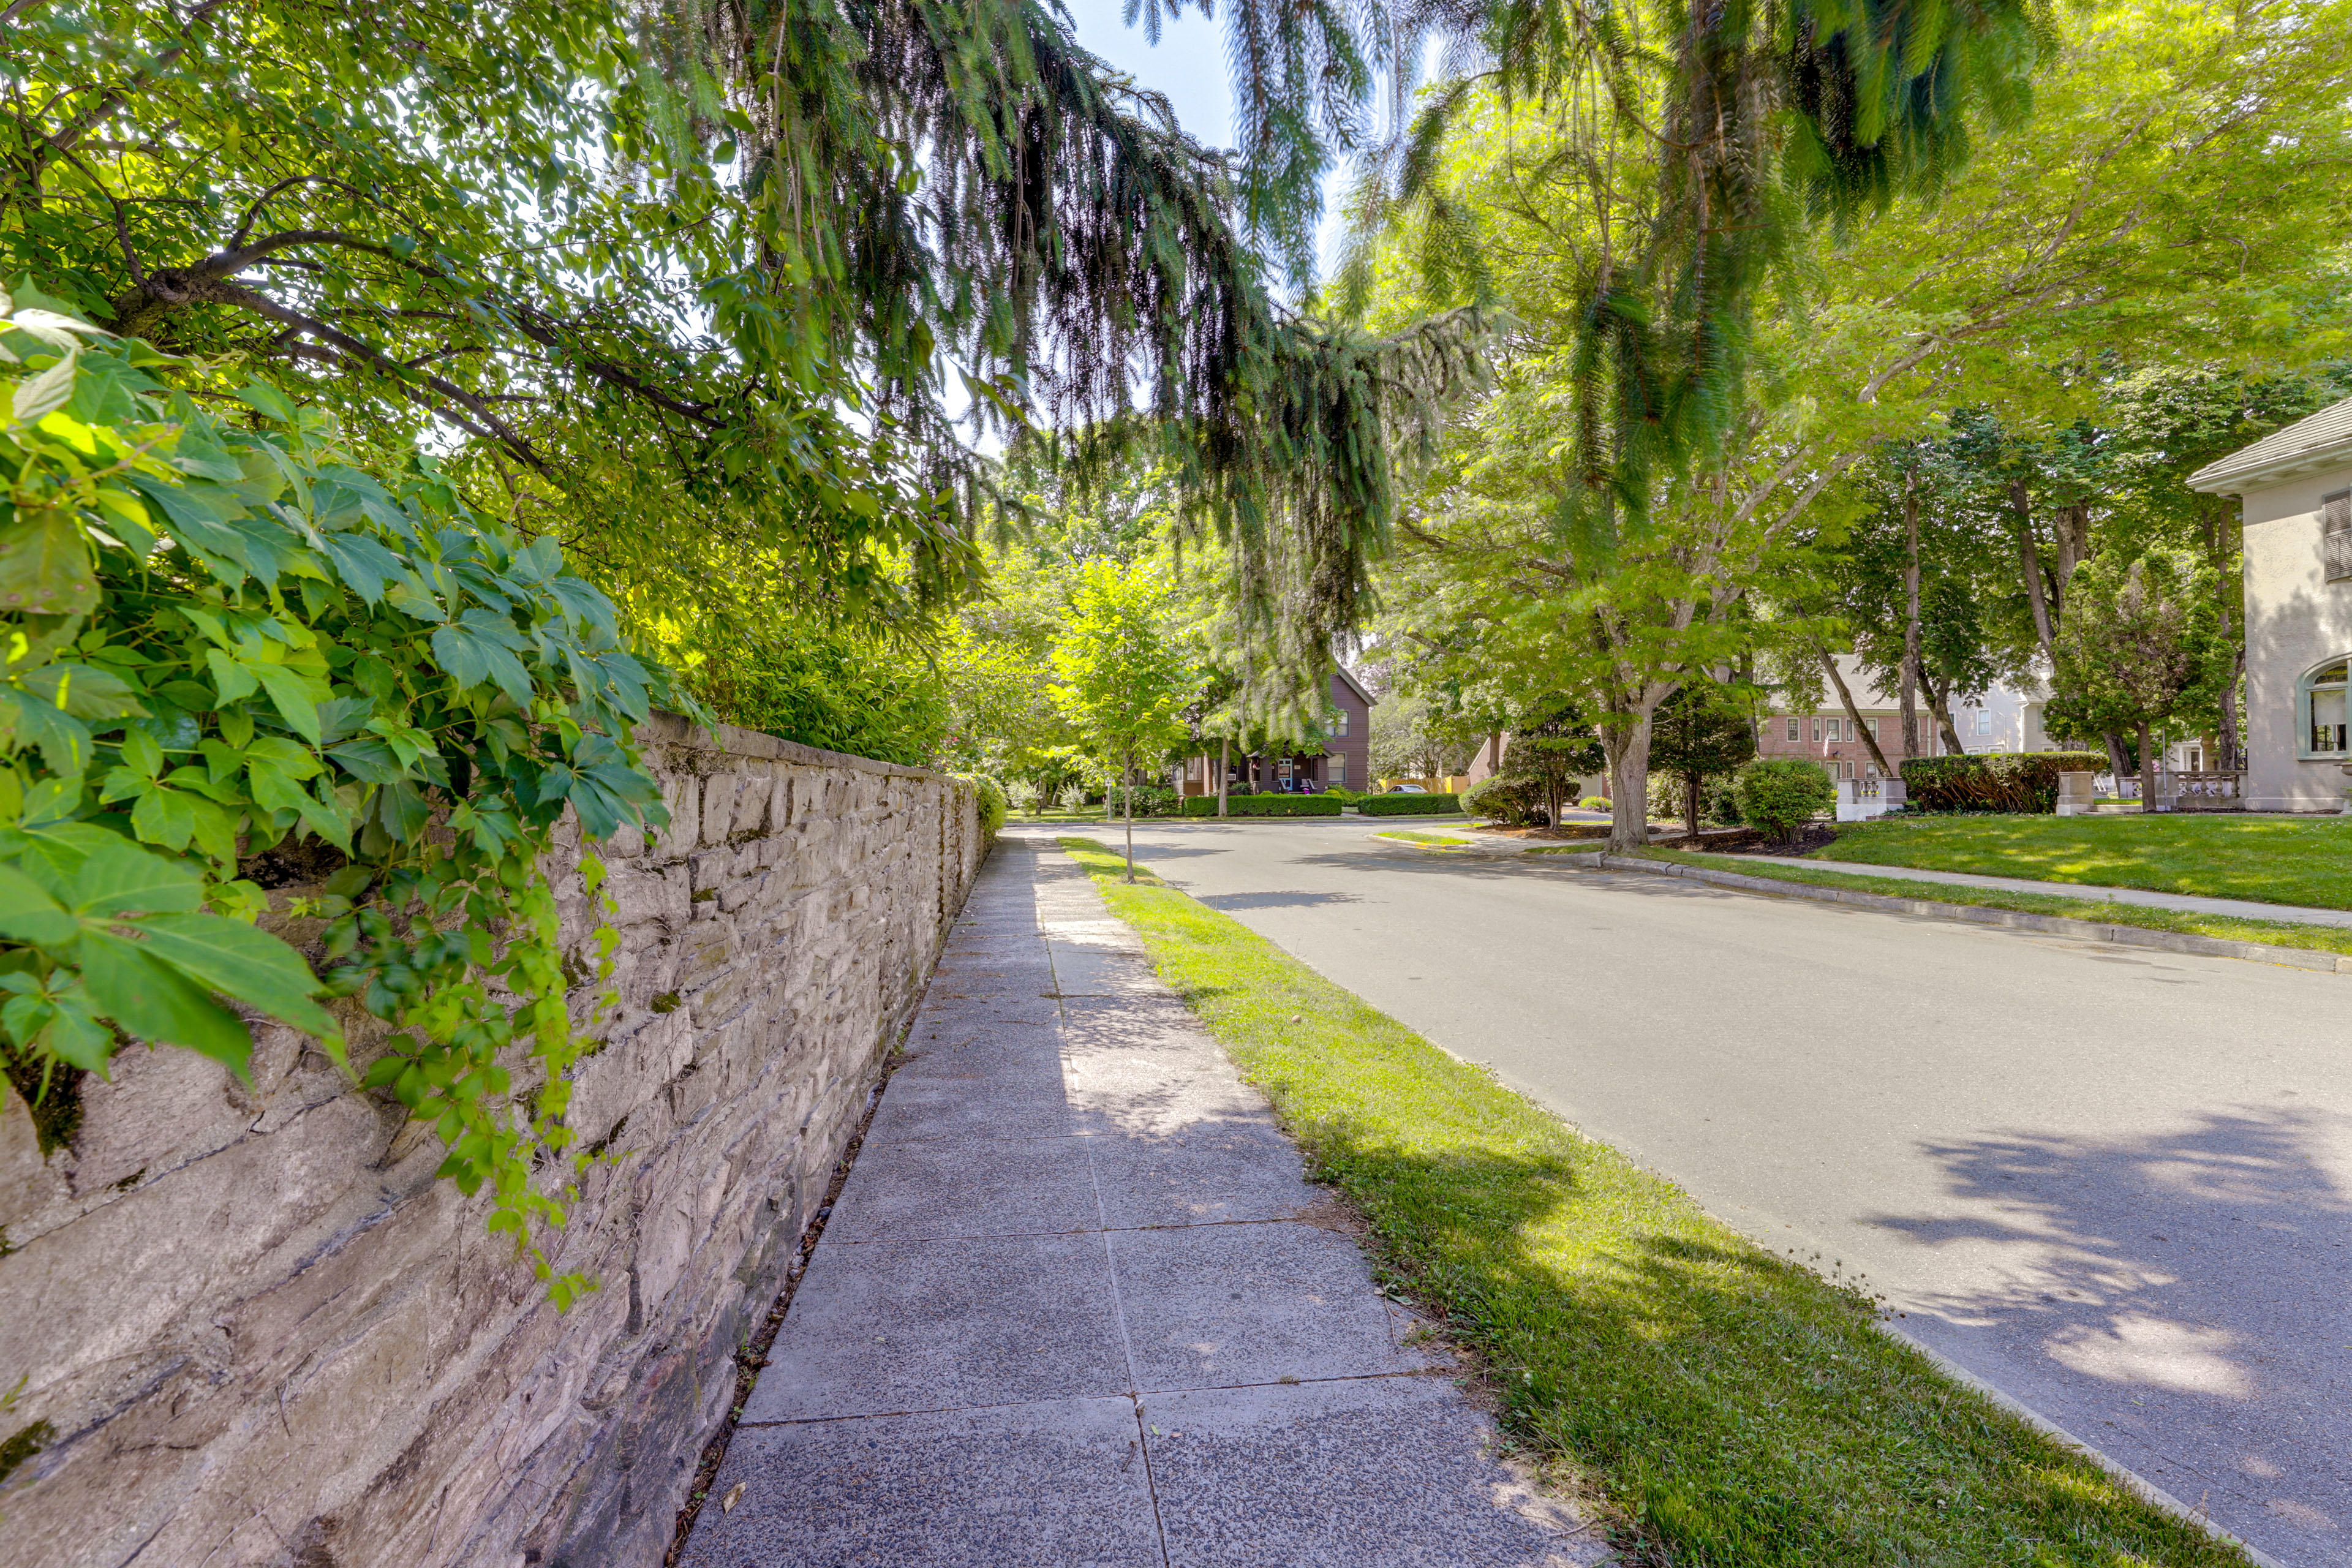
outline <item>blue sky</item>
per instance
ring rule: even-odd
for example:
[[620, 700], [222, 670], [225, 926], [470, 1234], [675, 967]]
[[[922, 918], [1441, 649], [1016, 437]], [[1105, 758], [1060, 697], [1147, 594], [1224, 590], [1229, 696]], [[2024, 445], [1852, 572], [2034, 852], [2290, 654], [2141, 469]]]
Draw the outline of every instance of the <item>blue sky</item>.
[[1082, 46], [1135, 77], [1142, 86], [1168, 96], [1184, 130], [1197, 139], [1216, 147], [1233, 144], [1231, 99], [1223, 46], [1223, 26], [1189, 8], [1178, 22], [1164, 22], [1159, 45], [1151, 45], [1139, 24], [1130, 28], [1122, 22], [1122, 0], [1066, 0]]
[[[1188, 9], [1178, 22], [1163, 21], [1160, 41], [1154, 47], [1139, 25], [1130, 28], [1122, 22], [1122, 0], [1066, 0], [1082, 46], [1170, 100], [1183, 131], [1211, 146], [1230, 147], [1234, 142], [1231, 90], [1223, 47], [1223, 22], [1204, 17], [1195, 9]], [[1326, 176], [1324, 186], [1324, 220], [1318, 237], [1318, 270], [1329, 272], [1339, 239], [1338, 208], [1347, 176], [1344, 167]]]

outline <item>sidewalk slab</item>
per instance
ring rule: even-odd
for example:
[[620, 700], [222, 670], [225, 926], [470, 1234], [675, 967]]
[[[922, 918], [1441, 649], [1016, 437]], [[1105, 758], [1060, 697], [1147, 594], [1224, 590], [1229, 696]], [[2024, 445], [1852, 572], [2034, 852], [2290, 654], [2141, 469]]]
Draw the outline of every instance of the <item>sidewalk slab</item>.
[[1606, 1543], [1517, 1476], [1501, 1475], [1486, 1452], [1485, 1420], [1442, 1381], [1391, 1378], [1155, 1395], [1145, 1407], [1153, 1486], [1171, 1563], [1185, 1568], [1450, 1568], [1467, 1562], [1539, 1568], [1613, 1562]]
[[733, 1510], [707, 1506], [686, 1557], [690, 1563], [779, 1568], [870, 1568], [879, 1564], [973, 1568], [1161, 1568], [1164, 1561], [1133, 1404], [1127, 1398], [1094, 1398], [1025, 1405], [1007, 1408], [742, 1427], [733, 1439], [721, 1485], [746, 1488]]
[[1147, 964], [1139, 942], [1071, 860], [1053, 846], [1006, 838], [994, 850], [905, 1043], [908, 1057], [890, 1082], [680, 1559], [687, 1568], [866, 1563], [1094, 1565], [1252, 1564], [1508, 1568], [1614, 1563], [1610, 1548], [1560, 1505], [1542, 1502], [1500, 1455], [1496, 1430], [1458, 1385], [1451, 1356], [1410, 1310], [1385, 1297], [1266, 1105]]
[[2352, 910], [2337, 910], [2171, 893], [2147, 889], [1991, 876], [1869, 863], [1761, 855], [1725, 856], [1727, 862], [1751, 861], [1846, 874], [1924, 881], [2014, 892], [2043, 894], [2090, 901], [2105, 900], [2180, 911], [2279, 922], [2352, 927]]

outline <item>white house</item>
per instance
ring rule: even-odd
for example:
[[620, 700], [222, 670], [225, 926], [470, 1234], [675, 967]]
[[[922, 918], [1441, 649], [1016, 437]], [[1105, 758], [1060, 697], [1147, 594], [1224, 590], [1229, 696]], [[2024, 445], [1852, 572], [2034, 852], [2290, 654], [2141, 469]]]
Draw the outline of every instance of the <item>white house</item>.
[[2329, 812], [2344, 810], [2347, 763], [2347, 659], [2352, 653], [2352, 399], [2346, 399], [2200, 469], [2186, 481], [2197, 491], [2239, 498], [2242, 503], [2246, 666], [2246, 774], [2242, 791], [2247, 810]]

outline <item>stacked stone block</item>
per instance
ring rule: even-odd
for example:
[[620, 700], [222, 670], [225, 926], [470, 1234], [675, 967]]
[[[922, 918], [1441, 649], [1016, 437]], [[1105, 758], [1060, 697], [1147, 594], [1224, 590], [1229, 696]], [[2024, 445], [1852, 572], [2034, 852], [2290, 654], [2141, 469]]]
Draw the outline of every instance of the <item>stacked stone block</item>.
[[[385, 1096], [358, 1092], [308, 1039], [277, 1026], [259, 1026], [250, 1086], [190, 1052], [134, 1047], [79, 1086], [79, 1124], [47, 1152], [23, 1098], [0, 1085], [0, 1557], [16, 1568], [139, 1564], [394, 1565], [654, 1564], [734, 1386], [733, 1356], [764, 1313], [985, 851], [971, 790], [941, 776], [663, 717], [644, 734], [673, 816], [667, 830], [602, 846], [619, 934], [613, 1007], [593, 1025], [600, 1045], [572, 1069], [572, 1126], [604, 1156], [584, 1176], [569, 1226], [550, 1241], [559, 1267], [595, 1275], [602, 1289], [558, 1314], [527, 1263], [482, 1228], [486, 1204], [436, 1178], [441, 1145]], [[557, 889], [575, 973], [593, 972], [594, 913], [582, 889], [576, 840], [541, 868]], [[353, 1059], [362, 1067], [383, 1045], [353, 1021]]]

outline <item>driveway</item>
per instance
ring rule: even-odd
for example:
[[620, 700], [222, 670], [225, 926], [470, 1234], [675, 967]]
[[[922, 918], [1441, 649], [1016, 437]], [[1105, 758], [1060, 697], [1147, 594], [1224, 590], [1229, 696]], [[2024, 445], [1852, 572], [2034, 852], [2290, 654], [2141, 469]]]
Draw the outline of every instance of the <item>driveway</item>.
[[1768, 1245], [1864, 1278], [1905, 1316], [1899, 1326], [2295, 1568], [2352, 1564], [2352, 976], [2115, 948], [1706, 888], [1672, 879], [1375, 844], [1381, 824], [1348, 819], [1137, 826], [1138, 858], [1402, 1021], [1685, 1185], [1715, 1215]]

